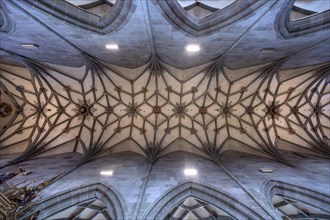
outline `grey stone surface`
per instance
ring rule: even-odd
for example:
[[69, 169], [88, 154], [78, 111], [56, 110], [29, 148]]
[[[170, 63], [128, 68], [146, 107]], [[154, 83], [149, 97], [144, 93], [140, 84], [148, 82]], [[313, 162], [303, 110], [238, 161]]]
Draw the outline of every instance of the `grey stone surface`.
[[[284, 80], [301, 72], [292, 68], [330, 62], [329, 19], [323, 14], [294, 22], [295, 27], [286, 35], [281, 32], [288, 31], [285, 23], [280, 23], [291, 10], [292, 1], [268, 1], [261, 7], [255, 10], [251, 8], [251, 14], [216, 30], [201, 30], [204, 34], [198, 37], [190, 35], [184, 27], [173, 24], [156, 0], [133, 0], [125, 19], [120, 15], [115, 22], [122, 24], [117, 29], [106, 34], [76, 26], [71, 22], [66, 22], [66, 15], [72, 15], [72, 20], [82, 9], [76, 8], [59, 19], [22, 0], [2, 0], [0, 6], [8, 23], [4, 31], [0, 26], [0, 62], [21, 66], [15, 59], [16, 54], [29, 59], [29, 68], [39, 66], [32, 63], [33, 59], [47, 63], [58, 64], [63, 66], [50, 65], [56, 69], [64, 71], [69, 76], [61, 76], [59, 72], [49, 70], [50, 74], [59, 77], [59, 82], [64, 82], [80, 92], [79, 80], [69, 80], [70, 76], [81, 78], [84, 74], [84, 68], [69, 68], [97, 63], [95, 59], [105, 61], [105, 65], [118, 70], [127, 79], [123, 80], [111, 70], [111, 78], [125, 90], [133, 78], [139, 75], [153, 53], [158, 56], [160, 62], [173, 71], [175, 77], [190, 78], [206, 66], [200, 66], [222, 55], [221, 65], [230, 73], [228, 77], [237, 79], [255, 69], [254, 65], [269, 63], [282, 58], [286, 58], [278, 77]], [[33, 173], [26, 176], [18, 176], [0, 186], [3, 191], [12, 185], [38, 184], [63, 172], [70, 172], [42, 191], [34, 201], [46, 208], [44, 216], [53, 212], [92, 198], [109, 199], [99, 187], [112, 190], [122, 204], [127, 219], [132, 219], [135, 213], [139, 213], [137, 219], [144, 217], [152, 210], [161, 209], [160, 215], [165, 216], [175, 205], [171, 196], [176, 193], [180, 199], [189, 196], [201, 197], [211, 201], [224, 210], [232, 209], [231, 204], [238, 210], [253, 210], [262, 219], [279, 219], [272, 207], [271, 199], [275, 194], [288, 193], [284, 188], [292, 185], [291, 189], [299, 188], [300, 192], [293, 193], [292, 198], [299, 200], [310, 196], [307, 202], [320, 207], [329, 202], [330, 190], [330, 159], [318, 156], [295, 154], [284, 151], [278, 151], [290, 166], [268, 159], [234, 151], [243, 148], [243, 143], [231, 142], [224, 147], [221, 163], [217, 164], [203, 157], [179, 150], [198, 152], [192, 146], [184, 148], [179, 141], [157, 155], [163, 155], [153, 164], [149, 177], [147, 160], [140, 154], [147, 154], [146, 148], [133, 146], [131, 142], [125, 142], [108, 149], [110, 154], [76, 168], [82, 157], [79, 153], [62, 153], [72, 151], [85, 153], [90, 158], [101, 156], [86, 153], [81, 145], [78, 150], [70, 143], [64, 144], [66, 148], [44, 151], [41, 158], [26, 157], [24, 162], [2, 168], [0, 172], [15, 171], [20, 165]], [[0, 142], [1, 149], [7, 153], [27, 152], [21, 143], [5, 146]], [[191, 43], [199, 44], [202, 50], [196, 54], [186, 53], [185, 46]], [[4, 156], [0, 153], [0, 165], [5, 164], [18, 156], [13, 154]], [[11, 70], [29, 78], [27, 68], [3, 67]], [[185, 168], [195, 168], [199, 173], [192, 177], [185, 176], [183, 172]], [[311, 149], [310, 153], [316, 152], [319, 143], [305, 142], [304, 148]], [[21, 80], [14, 76], [9, 76], [15, 81], [11, 90], [17, 92], [15, 86], [31, 80]], [[117, 43], [120, 50], [112, 51], [104, 49], [107, 43]], [[38, 49], [27, 49], [20, 46], [21, 43], [38, 43]], [[273, 146], [289, 150], [294, 148], [293, 144], [283, 143]], [[101, 170], [114, 170], [114, 175], [106, 177], [99, 175]], [[311, 137], [311, 125], [296, 132], [304, 136], [306, 130]], [[329, 76], [325, 81], [327, 66], [324, 64], [322, 83], [327, 84]], [[273, 173], [260, 173], [258, 168], [271, 168]], [[96, 72], [91, 71], [86, 80], [86, 86]], [[90, 137], [90, 133], [86, 131], [79, 136], [86, 139]], [[321, 120], [321, 126], [326, 127], [329, 117]], [[173, 89], [181, 84], [172, 79]], [[85, 141], [88, 150], [96, 147]], [[285, 129], [282, 133], [286, 136], [293, 131]], [[316, 91], [315, 99], [307, 101], [314, 103], [320, 91]], [[283, 92], [288, 92], [293, 85], [289, 84]], [[48, 199], [53, 197], [59, 201], [55, 204]], [[131, 119], [127, 116], [124, 123], [131, 124]], [[121, 140], [117, 136], [109, 146]], [[66, 94], [61, 85], [55, 88]], [[304, 111], [310, 111], [312, 107], [305, 105]], [[323, 134], [322, 141], [329, 141], [328, 137]], [[64, 140], [69, 137], [63, 133], [60, 139]], [[76, 133], [71, 132], [69, 138], [75, 138]], [[182, 190], [182, 185], [188, 186], [187, 192]], [[143, 143], [143, 136], [135, 133]], [[131, 100], [123, 95], [124, 102]], [[30, 94], [29, 99], [34, 101], [35, 97]], [[310, 115], [310, 123], [316, 118]], [[330, 92], [322, 91], [324, 97]], [[291, 111], [287, 106], [286, 111], [291, 115]], [[129, 70], [121, 67], [133, 68], [142, 67]], [[248, 71], [239, 68], [250, 67]], [[245, 215], [252, 218], [252, 212]], [[22, 138], [26, 134], [14, 136]], [[182, 69], [197, 67], [186, 71]], [[229, 203], [235, 200], [241, 203]], [[111, 94], [106, 89], [104, 94]], [[321, 111], [315, 106], [314, 111]], [[315, 71], [309, 75], [319, 74]], [[29, 123], [36, 122], [32, 118]], [[206, 194], [211, 191], [214, 195]], [[185, 23], [189, 21], [183, 17]], [[273, 80], [272, 87], [276, 87]], [[60, 194], [66, 191], [70, 193]]]
[[[252, 7], [250, 14], [215, 31], [199, 37], [192, 36], [168, 20], [164, 12], [155, 0], [150, 1], [142, 0], [134, 0], [125, 19], [119, 16], [117, 21], [124, 19], [120, 26], [110, 33], [102, 34], [76, 26], [66, 21], [66, 13], [60, 19], [41, 10], [24, 1], [16, 1], [6, 0], [1, 3], [5, 6], [14, 23], [14, 27], [12, 31], [1, 33], [1, 48], [17, 54], [42, 61], [69, 66], [82, 66], [84, 58], [82, 54], [86, 53], [101, 60], [117, 65], [132, 68], [141, 66], [149, 60], [153, 52], [159, 56], [161, 60], [173, 66], [184, 69], [204, 64], [220, 56], [225, 56], [225, 64], [232, 69], [236, 69], [273, 61], [285, 57], [292, 57], [293, 61], [288, 63], [288, 69], [302, 65], [295, 60], [311, 65], [330, 61], [329, 56], [319, 52], [319, 48], [327, 47], [327, 42], [323, 42], [330, 34], [329, 26], [326, 15], [308, 19], [299, 19], [300, 23], [309, 25], [322, 20], [317, 29], [309, 27], [306, 35], [298, 31], [297, 37], [283, 38], [278, 32], [279, 19], [285, 17], [291, 6], [291, 1], [268, 1], [261, 7], [257, 9]], [[185, 46], [192, 43], [201, 45], [201, 52], [194, 54], [186, 53]], [[39, 45], [39, 50], [27, 49], [20, 47], [20, 43], [35, 43]], [[120, 49], [116, 51], [105, 50], [105, 44], [114, 43], [118, 44]], [[78, 15], [81, 9], [77, 8], [69, 13], [74, 17]], [[260, 52], [264, 48], [274, 48], [274, 52], [268, 53]], [[218, 15], [225, 13], [238, 13], [234, 10], [230, 11], [225, 10]], [[3, 62], [13, 62], [4, 55]], [[311, 47], [317, 48], [307, 51]], [[189, 19], [182, 17], [185, 21]]]
[[[20, 175], [7, 182], [7, 184], [12, 185], [23, 186], [29, 184], [32, 186], [42, 182], [50, 179], [58, 175], [69, 171], [76, 167], [77, 162], [81, 157], [81, 155], [77, 153], [63, 153], [65, 154], [60, 154], [48, 156], [47, 157], [37, 158], [13, 165], [0, 169], [0, 173], [12, 172], [16, 170], [20, 167], [24, 168], [29, 174], [27, 175]], [[0, 158], [1, 165], [4, 159]], [[2, 184], [1, 187], [5, 187], [5, 184]]]
[[[156, 161], [152, 168], [142, 201], [138, 219], [147, 213], [158, 200], [163, 205], [161, 198], [170, 198], [165, 195], [175, 189], [180, 193], [179, 185], [190, 182], [200, 184], [216, 191], [222, 192], [240, 202], [268, 220], [270, 216], [239, 186], [216, 164], [202, 157], [193, 154], [182, 152], [176, 152], [165, 156]], [[265, 185], [270, 180], [278, 181], [303, 187], [330, 196], [330, 163], [329, 159], [323, 159], [309, 156], [301, 161], [301, 157], [290, 153], [282, 152], [285, 157], [296, 167], [292, 167], [273, 161], [242, 153], [233, 153], [227, 152], [221, 162], [229, 171], [233, 175], [238, 179], [241, 184], [260, 199], [265, 209], [269, 201], [264, 199], [272, 197], [266, 194]], [[130, 220], [136, 204], [148, 167], [146, 159], [135, 153], [126, 152], [98, 159], [76, 169], [42, 191], [35, 201], [41, 201], [57, 194], [77, 187], [101, 183], [113, 190], [120, 197], [123, 204], [127, 209], [125, 214]], [[37, 180], [44, 180], [69, 167], [70, 163], [65, 163], [60, 159], [63, 155], [56, 156], [50, 156], [39, 159], [32, 160], [3, 169], [2, 171], [11, 170], [19, 166], [23, 166], [33, 171], [31, 175], [15, 177], [9, 183], [17, 183], [23, 179], [28, 181]], [[194, 168], [199, 172], [196, 176], [189, 177], [184, 175], [184, 168]], [[72, 200], [65, 200], [69, 195], [64, 195], [59, 198], [59, 210], [67, 204], [71, 204]], [[87, 198], [94, 198], [93, 186], [82, 190], [90, 190], [89, 194], [82, 194], [81, 201], [90, 194]], [[113, 175], [108, 177], [99, 175], [101, 170], [114, 170]], [[267, 174], [258, 172], [261, 167], [273, 169], [273, 173]], [[78, 154], [71, 154], [72, 159], [77, 158]], [[197, 192], [191, 196], [197, 196], [202, 195]], [[221, 199], [221, 193], [215, 196]], [[172, 207], [169, 203], [168, 210]], [[221, 207], [224, 211], [227, 207]]]
[[[270, 180], [275, 180], [292, 184], [310, 189], [329, 195], [330, 193], [330, 160], [325, 158], [324, 159], [311, 156], [302, 159], [301, 157], [287, 152], [282, 152], [286, 159], [292, 163], [294, 167], [290, 167], [277, 162], [265, 159], [253, 157], [243, 154], [235, 155], [229, 152], [225, 157], [223, 163], [232, 173], [236, 177], [245, 185], [251, 189], [255, 190], [257, 194], [262, 193], [264, 189], [262, 187], [264, 183]], [[259, 168], [266, 168], [273, 169], [273, 173], [263, 173], [259, 172]]]

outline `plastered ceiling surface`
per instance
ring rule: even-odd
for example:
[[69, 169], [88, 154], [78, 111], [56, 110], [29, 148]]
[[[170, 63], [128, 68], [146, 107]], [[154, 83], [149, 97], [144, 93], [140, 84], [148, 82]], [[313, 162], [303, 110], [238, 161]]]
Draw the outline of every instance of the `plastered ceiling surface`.
[[124, 69], [90, 59], [82, 68], [71, 68], [24, 61], [26, 68], [1, 65], [1, 93], [7, 95], [14, 110], [9, 121], [1, 126], [1, 152], [6, 153], [22, 153], [17, 160], [40, 155], [68, 152], [80, 152], [83, 156], [83, 161], [93, 159], [106, 154], [125, 151], [133, 151], [143, 155], [151, 161], [164, 154], [179, 150], [183, 150], [207, 156], [217, 157], [229, 150], [246, 152], [285, 162], [279, 150], [287, 150], [328, 156], [329, 142], [329, 94], [330, 90], [328, 73], [329, 65], [319, 65], [290, 70], [280, 70], [286, 61], [277, 62], [238, 70], [230, 70], [217, 61], [186, 71], [176, 69], [160, 62], [155, 57], [149, 65], [137, 69], [129, 78], [119, 73]]
[[[145, 0], [111, 1], [89, 1], [83, 5], [65, 1], [13, 1], [5, 0], [0, 2], [1, 10], [1, 112], [0, 149], [3, 154], [19, 154], [10, 164], [38, 156], [68, 152], [79, 152], [82, 156], [80, 163], [84, 163], [104, 155], [127, 151], [133, 151], [143, 155], [151, 162], [165, 154], [180, 150], [192, 152], [207, 157], [216, 158], [228, 151], [242, 151], [287, 163], [281, 152], [286, 150], [329, 157], [330, 108], [329, 67], [329, 10], [312, 12], [298, 7], [299, 20], [292, 20], [290, 14], [294, 7], [294, 1], [228, 1], [218, 4], [207, 2]], [[186, 52], [187, 44], [198, 44], [201, 49], [194, 53]], [[106, 50], [106, 44], [117, 44], [118, 50]], [[21, 45], [32, 44], [32, 49]]]

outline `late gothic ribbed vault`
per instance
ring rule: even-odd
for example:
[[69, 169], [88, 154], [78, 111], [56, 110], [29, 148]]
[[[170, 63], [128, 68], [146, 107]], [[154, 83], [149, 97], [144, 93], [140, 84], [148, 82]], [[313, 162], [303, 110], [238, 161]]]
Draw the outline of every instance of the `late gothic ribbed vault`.
[[49, 0], [0, 0], [0, 216], [15, 215], [20, 219], [34, 218], [139, 219], [214, 218], [235, 219], [329, 218], [330, 100], [330, 6], [328, 1], [281, 0]]

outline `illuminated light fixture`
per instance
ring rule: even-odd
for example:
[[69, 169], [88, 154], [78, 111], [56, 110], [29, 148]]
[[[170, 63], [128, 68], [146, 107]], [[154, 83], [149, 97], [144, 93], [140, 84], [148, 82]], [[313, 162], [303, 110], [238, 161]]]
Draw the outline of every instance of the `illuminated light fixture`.
[[113, 170], [108, 170], [106, 171], [101, 171], [100, 174], [104, 176], [112, 176], [113, 174]]
[[20, 46], [26, 48], [31, 49], [35, 49], [39, 48], [39, 45], [32, 43], [21, 43]]
[[187, 46], [186, 47], [187, 52], [198, 52], [200, 50], [200, 46], [195, 44], [191, 44]]
[[271, 173], [274, 171], [272, 169], [268, 168], [259, 168], [259, 171], [262, 173]]
[[119, 48], [117, 44], [107, 44], [106, 47], [106, 49], [113, 50], [118, 50]]
[[261, 51], [263, 53], [271, 53], [275, 52], [275, 48], [262, 48]]
[[184, 172], [185, 175], [188, 176], [195, 176], [197, 174], [197, 170], [195, 169], [185, 169]]

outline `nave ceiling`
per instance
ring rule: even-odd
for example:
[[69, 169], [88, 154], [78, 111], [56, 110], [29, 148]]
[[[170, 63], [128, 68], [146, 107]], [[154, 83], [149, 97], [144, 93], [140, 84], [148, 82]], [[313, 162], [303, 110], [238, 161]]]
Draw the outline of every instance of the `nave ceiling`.
[[[225, 0], [208, 1], [170, 0], [166, 1], [158, 0], [147, 1], [143, 0], [92, 1], [69, 0], [38, 0], [14, 1], [6, 0], [1, 2], [1, 16], [3, 24], [1, 28], [2, 51], [1, 55], [3, 61], [7, 61], [6, 51], [41, 61], [60, 65], [77, 67], [85, 65], [84, 58], [86, 54], [102, 61], [127, 68], [135, 68], [146, 64], [155, 53], [163, 62], [180, 69], [185, 69], [201, 65], [220, 57], [224, 57], [224, 64], [231, 69], [238, 69], [275, 61], [284, 57], [290, 57], [289, 61], [285, 64], [285, 68], [291, 68], [303, 65], [310, 65], [329, 61], [329, 4], [321, 0], [307, 4], [304, 0], [291, 1], [261, 0], [241, 1]], [[201, 50], [197, 53], [192, 54], [186, 52], [185, 48], [189, 44], [200, 44]], [[33, 43], [38, 45], [38, 49], [27, 49], [19, 45], [22, 43]], [[110, 51], [105, 48], [105, 44], [117, 44], [120, 50]]]
[[118, 152], [131, 151], [144, 155], [151, 163], [160, 156], [174, 151], [183, 150], [213, 158], [220, 157], [226, 151], [242, 151], [277, 160], [285, 163], [280, 151], [286, 150], [329, 157], [329, 138], [330, 102], [329, 65], [319, 65], [290, 70], [281, 70], [285, 60], [238, 70], [231, 70], [216, 61], [185, 72], [165, 64], [154, 58], [152, 62], [135, 70], [129, 75], [120, 74], [124, 69], [95, 60], [86, 60], [86, 65], [79, 68], [72, 68], [54, 65], [47, 65], [28, 60], [21, 60], [26, 68], [1, 65], [1, 94], [12, 109], [8, 116], [2, 118], [1, 137], [1, 151], [5, 154], [17, 153], [21, 154], [14, 162], [41, 155], [68, 152], [78, 152], [83, 155], [82, 162], [86, 162], [101, 156]]
[[[161, 156], [176, 151], [187, 151], [210, 158], [219, 158], [227, 151], [241, 151], [287, 163], [282, 155], [285, 151], [329, 157], [330, 110], [329, 59], [329, 11], [302, 10], [304, 6], [292, 1], [228, 1], [221, 4], [208, 5], [210, 1], [138, 1], [88, 1], [83, 5], [70, 1], [5, 1], [0, 2], [2, 23], [1, 28], [1, 134], [0, 149], [3, 154], [16, 154], [17, 156], [11, 163], [45, 155], [69, 152], [79, 152], [82, 156], [80, 164], [106, 155], [126, 151], [132, 151], [145, 156], [150, 163]], [[197, 53], [188, 53], [184, 48], [191, 43], [200, 44], [201, 50]], [[106, 50], [105, 45], [111, 43], [118, 44], [119, 50]], [[25, 43], [33, 43], [36, 47], [30, 50], [21, 46]], [[107, 9], [101, 16], [101, 10], [103, 6]]]

